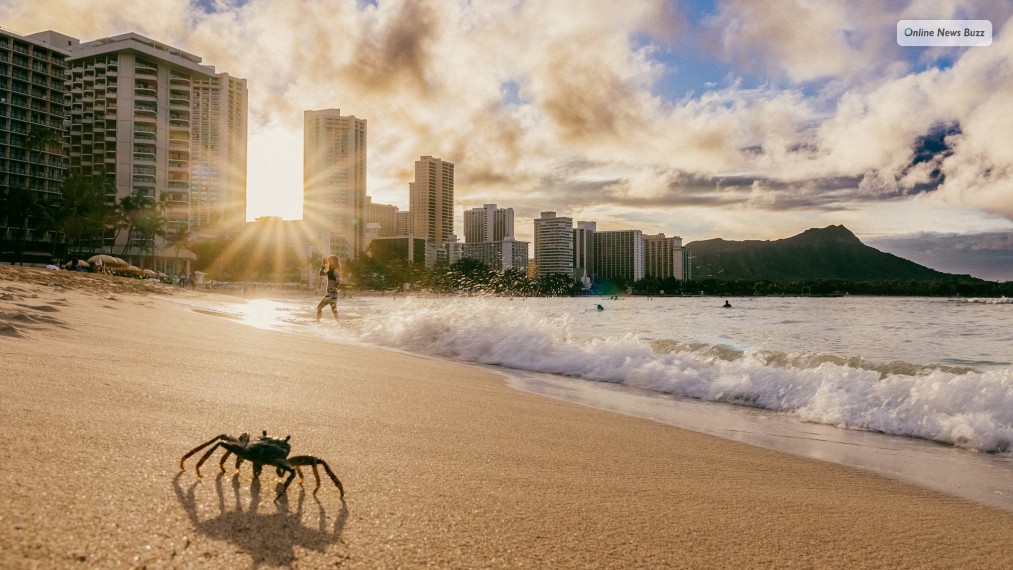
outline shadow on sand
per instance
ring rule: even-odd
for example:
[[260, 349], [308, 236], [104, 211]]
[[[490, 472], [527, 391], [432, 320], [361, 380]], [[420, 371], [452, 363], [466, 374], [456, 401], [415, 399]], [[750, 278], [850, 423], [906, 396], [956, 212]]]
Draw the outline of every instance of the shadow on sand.
[[[264, 564], [272, 566], [291, 566], [296, 560], [295, 546], [323, 553], [332, 545], [339, 542], [349, 514], [345, 500], [341, 499], [341, 508], [329, 532], [327, 528], [327, 515], [321, 502], [315, 495], [311, 495], [318, 509], [317, 529], [303, 525], [303, 508], [307, 493], [300, 487], [295, 512], [291, 511], [288, 495], [284, 495], [275, 503], [268, 499], [263, 508], [277, 512], [261, 513], [261, 481], [254, 478], [251, 484], [249, 501], [245, 509], [241, 498], [239, 476], [233, 476], [231, 484], [235, 507], [227, 508], [223, 481], [226, 473], [219, 473], [215, 481], [219, 515], [202, 519], [198, 512], [196, 490], [201, 484], [200, 479], [184, 491], [181, 485], [182, 472], [173, 479], [173, 488], [177, 498], [197, 532], [216, 540], [228, 541], [252, 558], [254, 567]], [[337, 563], [347, 558], [347, 549], [335, 554]], [[279, 482], [277, 490], [282, 489]]]

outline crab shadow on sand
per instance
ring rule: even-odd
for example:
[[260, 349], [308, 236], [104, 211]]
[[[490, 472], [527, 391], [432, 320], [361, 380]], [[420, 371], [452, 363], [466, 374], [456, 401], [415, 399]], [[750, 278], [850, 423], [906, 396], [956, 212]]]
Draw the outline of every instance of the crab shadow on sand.
[[[275, 504], [269, 497], [262, 506], [260, 478], [252, 479], [249, 500], [245, 508], [241, 497], [239, 476], [233, 476], [231, 486], [234, 506], [228, 508], [223, 484], [225, 473], [219, 473], [215, 481], [219, 516], [202, 519], [198, 511], [197, 490], [201, 484], [200, 479], [185, 490], [181, 487], [182, 472], [173, 479], [173, 488], [177, 498], [197, 532], [212, 539], [230, 542], [252, 558], [254, 568], [261, 565], [278, 566], [291, 566], [297, 559], [295, 546], [323, 553], [332, 545], [339, 542], [349, 515], [345, 501], [341, 498], [341, 508], [330, 531], [327, 527], [327, 515], [323, 505], [315, 495], [311, 495], [318, 509], [317, 529], [303, 524], [303, 508], [307, 493], [300, 486], [294, 513], [291, 509], [288, 495], [283, 495]], [[347, 547], [335, 554], [338, 559], [347, 558]], [[277, 512], [259, 512], [263, 507]]]

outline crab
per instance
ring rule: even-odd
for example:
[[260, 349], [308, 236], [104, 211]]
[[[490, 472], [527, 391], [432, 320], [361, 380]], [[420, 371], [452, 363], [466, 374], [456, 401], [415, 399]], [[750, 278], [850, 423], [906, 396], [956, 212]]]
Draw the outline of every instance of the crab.
[[286, 493], [288, 487], [298, 473], [301, 484], [304, 478], [299, 466], [311, 466], [316, 480], [315, 494], [322, 484], [317, 466], [321, 465], [339, 490], [342, 498], [344, 494], [342, 484], [325, 461], [319, 458], [307, 455], [288, 457], [290, 452], [289, 435], [284, 438], [268, 436], [265, 429], [262, 437], [251, 443], [249, 434], [245, 433], [236, 438], [226, 434], [219, 435], [195, 448], [182, 457], [180, 464], [181, 471], [185, 471], [185, 460], [210, 445], [216, 444], [203, 455], [196, 465], [195, 472], [201, 478], [200, 468], [219, 447], [225, 448], [225, 452], [220, 461], [220, 468], [224, 473], [226, 461], [232, 453], [236, 455], [236, 469], [239, 469], [244, 460], [253, 463], [253, 476], [258, 478], [264, 465], [274, 466], [279, 477], [283, 477], [285, 472], [290, 473], [275, 501]]

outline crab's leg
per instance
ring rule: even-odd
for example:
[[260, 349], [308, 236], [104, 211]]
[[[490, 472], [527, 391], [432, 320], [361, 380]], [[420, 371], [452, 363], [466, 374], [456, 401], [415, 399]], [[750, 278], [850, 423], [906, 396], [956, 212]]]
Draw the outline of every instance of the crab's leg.
[[226, 434], [222, 434], [206, 442], [195, 448], [182, 457], [180, 464], [181, 471], [185, 471], [185, 461], [190, 457], [199, 451], [215, 442], [230, 437]]
[[226, 450], [226, 452], [222, 457], [220, 461], [220, 467], [222, 472], [226, 471], [225, 464], [226, 460], [231, 456], [232, 452], [228, 450]]
[[222, 442], [219, 442], [206, 452], [198, 462], [195, 470], [198, 477], [202, 477], [200, 473], [200, 468], [207, 460], [218, 448], [222, 446]]
[[[287, 460], [294, 466], [306, 465], [313, 466], [316, 475], [317, 473], [316, 468], [317, 464], [323, 466], [325, 471], [338, 488], [343, 498], [343, 487], [340, 481], [325, 461], [319, 458], [311, 456], [297, 456], [295, 457], [291, 457]], [[319, 478], [318, 480], [318, 489], [319, 487]]]
[[287, 461], [280, 459], [276, 459], [268, 463], [290, 474], [289, 475], [285, 482], [283, 487], [276, 497], [275, 502], [277, 502], [287, 491], [288, 486], [290, 485], [296, 474], [293, 466]]

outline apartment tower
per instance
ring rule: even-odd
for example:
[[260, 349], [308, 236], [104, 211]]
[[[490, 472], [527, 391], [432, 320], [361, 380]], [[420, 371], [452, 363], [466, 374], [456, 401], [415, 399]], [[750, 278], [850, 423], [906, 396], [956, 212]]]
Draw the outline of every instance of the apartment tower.
[[316, 227], [329, 252], [343, 260], [354, 258], [361, 254], [364, 246], [366, 217], [366, 177], [367, 121], [353, 116], [341, 116], [339, 108], [304, 112], [304, 217]]
[[[53, 32], [24, 37], [5, 30], [0, 30], [0, 158], [0, 202], [11, 193], [30, 191], [37, 202], [53, 204], [58, 203], [67, 166], [65, 144], [69, 130], [65, 105], [65, 60], [70, 52], [62, 42], [49, 43], [35, 36], [47, 36]], [[25, 221], [4, 211], [0, 213], [0, 239], [19, 237]], [[29, 218], [29, 235], [33, 234], [39, 220]], [[43, 141], [38, 135], [48, 130], [53, 135], [51, 140]]]
[[644, 277], [644, 240], [641, 230], [618, 230], [594, 232], [593, 268], [595, 277], [601, 279], [629, 284], [638, 281]]
[[[110, 200], [131, 197], [164, 202], [169, 235], [190, 227], [192, 92], [194, 82], [208, 80], [215, 75], [214, 68], [202, 64], [202, 58], [134, 33], [127, 33], [78, 44], [72, 39], [70, 63], [73, 71], [69, 78], [71, 99], [70, 171], [86, 175], [105, 173], [115, 193], [107, 196]], [[190, 253], [165, 247], [165, 239], [134, 231], [121, 233], [116, 248], [123, 247], [135, 264], [145, 264], [150, 256], [154, 256], [154, 270], [170, 273], [186, 270]]]
[[644, 276], [659, 279], [673, 278], [683, 280], [683, 267], [682, 240], [680, 236], [667, 237], [663, 234], [643, 236], [644, 252]]
[[479, 208], [464, 211], [465, 243], [471, 243], [501, 241], [508, 237], [514, 237], [514, 212], [512, 208], [498, 208], [496, 204], [486, 204]]
[[538, 277], [553, 274], [564, 274], [572, 276], [574, 271], [573, 262], [573, 237], [572, 218], [564, 217], [557, 217], [555, 212], [541, 212], [540, 218], [534, 219], [535, 253], [535, 267]]
[[398, 235], [396, 222], [397, 216], [399, 210], [397, 206], [373, 203], [371, 197], [367, 197], [367, 223], [372, 223], [379, 224], [379, 237], [390, 237]]
[[248, 95], [247, 81], [223, 72], [207, 78], [195, 78], [192, 83], [191, 128], [191, 199], [190, 222], [195, 232], [220, 231], [234, 232], [246, 222]]
[[447, 237], [454, 232], [454, 164], [429, 156], [422, 156], [415, 164], [415, 181], [410, 184], [410, 210], [412, 214], [414, 235], [425, 238], [431, 244], [438, 247], [447, 241]]

